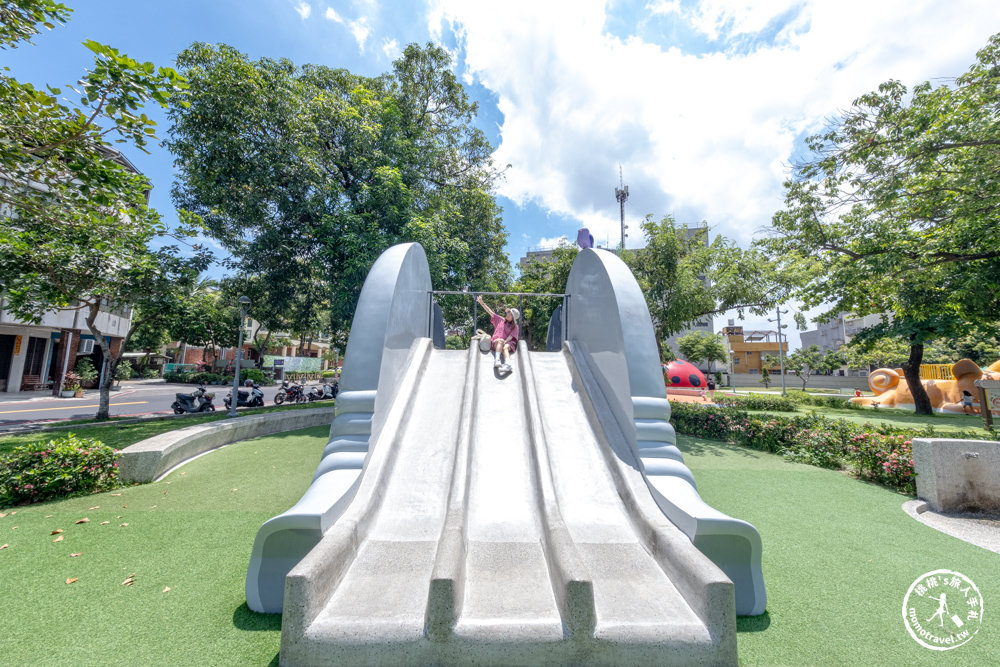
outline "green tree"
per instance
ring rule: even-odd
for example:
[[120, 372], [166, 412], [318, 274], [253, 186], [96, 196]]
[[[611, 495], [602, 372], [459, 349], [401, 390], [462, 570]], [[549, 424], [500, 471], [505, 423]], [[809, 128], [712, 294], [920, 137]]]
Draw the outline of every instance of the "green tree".
[[823, 362], [823, 355], [817, 345], [811, 345], [807, 348], [800, 348], [785, 357], [785, 367], [793, 372], [802, 382], [802, 390], [805, 391], [811, 372], [820, 368]]
[[644, 292], [657, 335], [657, 340], [663, 340], [701, 318], [736, 308], [741, 318], [746, 310], [757, 315], [766, 313], [778, 302], [787, 290], [784, 278], [774, 270], [774, 264], [757, 250], [744, 250], [719, 234], [709, 243], [707, 225], [697, 228], [691, 233], [668, 216], [656, 222], [649, 215], [642, 226], [646, 244], [644, 249], [624, 253], [623, 258], [630, 266]]
[[[515, 290], [520, 292], [560, 294], [565, 293], [568, 277], [580, 249], [563, 241], [553, 252], [551, 257], [543, 259], [530, 259], [521, 269], [521, 274], [515, 285]], [[527, 298], [524, 303], [522, 318], [524, 325], [523, 337], [532, 349], [540, 348], [544, 349], [551, 317], [557, 307], [563, 302], [559, 299], [553, 298]]]
[[[193, 258], [183, 260], [176, 245], [151, 252], [149, 243], [171, 235], [155, 211], [147, 206], [148, 183], [111, 144], [124, 143], [141, 150], [155, 138], [154, 123], [141, 110], [147, 102], [183, 104], [184, 79], [171, 69], [137, 61], [107, 45], [87, 40], [84, 44], [95, 56], [93, 64], [72, 90], [78, 95], [79, 105], [64, 100], [62, 90], [48, 86], [43, 90], [0, 74], [0, 171], [5, 179], [0, 191], [0, 279], [5, 291], [5, 306], [23, 320], [38, 322], [48, 310], [79, 308], [107, 363], [96, 418], [106, 418], [114, 372], [122, 357], [111, 354], [109, 338], [97, 326], [100, 309], [134, 307], [155, 320], [169, 312], [173, 290], [168, 284], [189, 266], [206, 263], [206, 254], [197, 250]], [[21, 0], [3, 4], [0, 46], [10, 47], [68, 16], [68, 8], [45, 0]], [[134, 317], [127, 338], [146, 321]]]
[[880, 339], [861, 340], [855, 339], [841, 348], [849, 367], [855, 369], [873, 370], [873, 367], [878, 368], [884, 367], [895, 368], [906, 361], [909, 356], [909, 344], [904, 340], [897, 338], [878, 338]]
[[953, 363], [963, 358], [968, 358], [982, 366], [987, 366], [1000, 359], [1000, 336], [997, 326], [984, 325], [977, 327], [972, 327], [963, 335], [950, 338], [943, 338], [932, 341], [925, 351], [925, 362], [930, 363]]
[[720, 335], [703, 332], [693, 332], [677, 340], [678, 351], [689, 361], [696, 364], [704, 359], [707, 366], [705, 372], [709, 373], [714, 361], [724, 361], [728, 358], [725, 345]]
[[498, 173], [491, 163], [489, 142], [473, 124], [477, 108], [453, 74], [449, 53], [434, 44], [408, 46], [390, 73], [374, 78], [316, 65], [297, 66], [287, 60], [251, 59], [230, 46], [195, 43], [178, 55], [178, 65], [191, 83], [190, 106], [172, 106], [169, 147], [175, 155], [179, 176], [173, 194], [178, 206], [202, 215], [210, 232], [234, 257], [232, 267], [269, 287], [256, 290], [297, 335], [315, 329], [318, 314], [327, 312], [333, 332], [347, 332], [367, 270], [382, 251], [400, 241], [418, 241], [425, 246], [435, 288], [487, 290], [509, 283], [509, 266], [503, 253], [506, 236], [492, 190]]
[[994, 319], [1000, 307], [1000, 253], [996, 233], [1000, 199], [1000, 181], [993, 176], [1000, 171], [1000, 118], [995, 111], [1000, 102], [1000, 38], [998, 34], [979, 52], [977, 62], [954, 82], [936, 86], [926, 81], [910, 90], [895, 80], [861, 97], [824, 133], [806, 140], [813, 157], [796, 169], [794, 177], [786, 183], [785, 208], [772, 218], [772, 237], [762, 243], [799, 281], [798, 295], [807, 307], [827, 305], [830, 313], [845, 311], [861, 315], [892, 312], [893, 320], [858, 334], [868, 340], [889, 336], [908, 342], [910, 355], [902, 365], [918, 413], [931, 414], [931, 404], [918, 376], [926, 344], [933, 339], [957, 336], [967, 325]]

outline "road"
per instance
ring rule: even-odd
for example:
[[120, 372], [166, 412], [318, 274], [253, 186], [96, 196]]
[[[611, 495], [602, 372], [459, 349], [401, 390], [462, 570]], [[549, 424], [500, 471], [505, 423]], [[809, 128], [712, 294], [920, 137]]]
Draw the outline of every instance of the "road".
[[[83, 398], [34, 398], [30, 400], [0, 400], [0, 427], [25, 423], [92, 418], [96, 413], [99, 403], [98, 391], [88, 390]], [[195, 385], [171, 384], [130, 384], [124, 383], [121, 390], [112, 392], [110, 410], [112, 416], [132, 416], [163, 413], [172, 414], [170, 406], [178, 392], [190, 392], [196, 389]], [[215, 386], [208, 389], [215, 393], [214, 403], [217, 411], [225, 409], [223, 398], [227, 388]], [[273, 399], [278, 390], [278, 386], [263, 387], [265, 405], [273, 405]]]

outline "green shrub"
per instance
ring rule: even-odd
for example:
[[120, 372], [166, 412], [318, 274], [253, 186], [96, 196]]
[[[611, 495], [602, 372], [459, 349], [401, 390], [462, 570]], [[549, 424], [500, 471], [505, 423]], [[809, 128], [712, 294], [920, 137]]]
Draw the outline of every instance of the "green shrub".
[[116, 368], [114, 375], [114, 380], [119, 381], [130, 379], [133, 375], [133, 368], [130, 361], [122, 360]]
[[164, 379], [169, 383], [187, 383], [191, 381], [192, 373], [181, 371], [170, 371], [164, 373]]
[[242, 383], [249, 379], [259, 384], [266, 384], [266, 379], [264, 373], [260, 369], [252, 368], [245, 368], [240, 370], [240, 379]]
[[322, 371], [322, 378], [336, 378], [338, 375], [336, 371], [332, 370]]
[[77, 361], [75, 370], [83, 384], [88, 384], [98, 380], [99, 375], [90, 359], [85, 356]]
[[223, 375], [215, 373], [202, 371], [204, 372], [198, 372], [190, 375], [190, 378], [186, 381], [196, 384], [221, 384], [225, 379]]
[[[842, 419], [830, 419], [814, 412], [806, 415], [784, 416], [754, 415], [733, 406], [720, 407], [679, 402], [671, 404], [672, 415], [671, 420], [678, 433], [732, 442], [750, 448], [782, 454], [787, 460], [835, 469], [847, 469], [860, 477], [909, 494], [916, 492], [911, 445], [913, 437], [936, 437], [933, 425], [922, 429], [906, 429], [884, 424], [855, 424]], [[1000, 440], [1000, 432], [965, 431], [961, 433], [949, 434], [950, 438]]]
[[142, 377], [149, 379], [156, 379], [161, 377], [161, 373], [159, 369], [153, 368], [146, 368], [142, 373]]
[[31, 503], [83, 493], [90, 493], [117, 486], [117, 473], [116, 452], [99, 441], [77, 437], [71, 433], [59, 439], [34, 443], [16, 448], [0, 457], [0, 507], [9, 505]]
[[819, 396], [798, 390], [788, 390], [788, 397], [800, 405], [806, 405], [839, 409], [859, 409], [862, 407], [851, 402], [847, 396], [843, 398], [835, 396]]
[[753, 410], [787, 412], [795, 412], [796, 402], [789, 398], [764, 394], [758, 394], [722, 395], [718, 393], [715, 400], [716, 404], [723, 406], [739, 408], [745, 410]]

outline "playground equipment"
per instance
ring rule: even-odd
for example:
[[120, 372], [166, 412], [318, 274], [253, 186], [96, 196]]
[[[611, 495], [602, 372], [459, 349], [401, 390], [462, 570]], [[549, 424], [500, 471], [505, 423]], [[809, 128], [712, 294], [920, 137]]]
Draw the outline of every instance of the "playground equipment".
[[672, 387], [704, 389], [707, 385], [706, 378], [702, 372], [695, 366], [688, 361], [680, 360], [674, 360], [666, 365], [665, 376], [667, 386]]
[[[975, 383], [980, 380], [1000, 380], [1000, 361], [995, 362], [984, 371], [974, 362], [969, 359], [963, 359], [952, 365], [950, 374], [953, 379], [921, 379], [935, 412], [964, 413], [965, 407], [962, 402], [963, 392], [967, 392], [972, 398], [972, 412], [980, 415], [980, 390]], [[858, 405], [868, 405], [877, 404], [883, 407], [906, 408], [915, 408], [912, 394], [901, 369], [892, 369], [880, 368], [869, 375], [868, 382], [876, 397], [854, 397], [849, 400]]]
[[254, 544], [246, 581], [247, 603], [253, 611], [282, 612], [281, 664], [507, 664], [522, 663], [736, 664], [736, 615], [762, 614], [766, 604], [759, 534], [750, 524], [727, 516], [703, 503], [675, 442], [652, 326], [642, 293], [625, 264], [611, 252], [582, 249], [571, 270], [556, 352], [530, 352], [522, 341], [511, 374], [496, 375], [491, 357], [474, 346], [464, 352], [434, 348], [435, 313], [426, 258], [419, 244], [404, 244], [388, 249], [374, 265], [364, 285], [351, 330], [330, 439], [311, 486], [297, 505], [262, 525]]

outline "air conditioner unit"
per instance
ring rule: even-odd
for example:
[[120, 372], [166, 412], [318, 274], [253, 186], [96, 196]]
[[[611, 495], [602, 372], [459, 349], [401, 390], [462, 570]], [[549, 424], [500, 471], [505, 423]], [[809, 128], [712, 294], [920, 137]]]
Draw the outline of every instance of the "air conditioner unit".
[[95, 340], [93, 339], [80, 339], [77, 352], [78, 355], [87, 355], [92, 354], [94, 350]]

